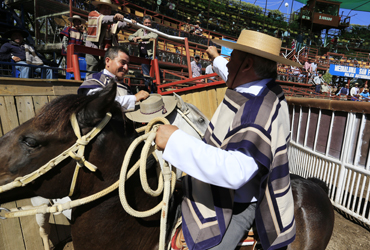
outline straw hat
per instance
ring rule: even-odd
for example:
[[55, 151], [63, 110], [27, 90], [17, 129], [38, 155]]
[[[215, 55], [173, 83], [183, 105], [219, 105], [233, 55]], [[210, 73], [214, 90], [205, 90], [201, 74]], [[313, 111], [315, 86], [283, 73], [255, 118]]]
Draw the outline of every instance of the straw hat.
[[86, 23], [86, 20], [82, 18], [78, 15], [73, 15], [73, 16], [68, 18], [68, 21], [72, 22], [71, 23], [75, 20], [80, 20], [82, 24]]
[[99, 1], [93, 1], [92, 3], [95, 7], [99, 5], [103, 5], [101, 4], [107, 5], [111, 7], [113, 8], [111, 9], [118, 10], [118, 6], [112, 3], [111, 0], [101, 0]]
[[303, 67], [298, 63], [290, 60], [280, 56], [280, 52], [282, 41], [279, 39], [263, 33], [255, 31], [249, 30], [242, 30], [236, 43], [222, 40], [212, 39], [212, 42], [225, 47], [242, 51], [271, 60], [277, 62], [287, 65], [290, 65], [298, 67]]
[[30, 35], [27, 32], [18, 28], [14, 28], [14, 29], [9, 30], [5, 32], [4, 33], [2, 36], [2, 38], [11, 38], [11, 35], [16, 32], [21, 33], [21, 36], [22, 34], [23, 38], [26, 38]]
[[127, 117], [131, 120], [137, 122], [142, 122], [146, 123], [150, 122], [153, 118], [160, 117], [165, 117], [171, 113], [175, 108], [177, 104], [177, 100], [175, 96], [162, 96], [158, 94], [150, 94], [148, 98], [140, 102], [140, 104], [136, 106], [135, 111], [125, 113]]

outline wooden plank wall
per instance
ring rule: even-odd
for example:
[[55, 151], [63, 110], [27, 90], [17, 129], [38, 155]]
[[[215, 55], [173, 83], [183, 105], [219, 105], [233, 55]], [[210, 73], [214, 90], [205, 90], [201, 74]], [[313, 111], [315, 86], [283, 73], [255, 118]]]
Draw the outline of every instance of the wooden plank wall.
[[224, 97], [226, 91], [226, 87], [222, 85], [222, 86], [204, 89], [202, 90], [196, 90], [183, 93], [179, 93], [179, 94], [185, 102], [190, 103], [194, 105], [210, 120], [212, 117], [218, 106], [221, 102]]
[[[23, 79], [18, 79], [15, 82], [13, 78], [0, 78], [0, 136], [1, 136], [33, 117], [44, 105], [60, 95], [76, 93], [80, 82], [72, 81], [49, 80]], [[0, 221], [0, 250], [38, 250], [43, 249], [43, 244], [39, 234], [39, 228], [36, 223], [35, 216], [29, 216], [25, 217], [10, 219]], [[52, 248], [60, 242], [66, 241], [70, 236], [70, 230], [69, 223], [63, 214], [50, 216], [51, 230], [49, 243]], [[26, 199], [4, 204], [0, 203], [2, 207], [11, 208], [31, 205], [30, 199]]]
[[[56, 80], [39, 82], [41, 80], [31, 79], [17, 79], [16, 83], [13, 79], [0, 78], [0, 137], [34, 116], [44, 105], [60, 95], [76, 93], [80, 82], [72, 81], [64, 81]], [[0, 221], [0, 250], [38, 250], [43, 249], [42, 241], [39, 235], [39, 230], [33, 215], [27, 217], [17, 218]], [[180, 93], [185, 102], [191, 103], [197, 107], [210, 119], [223, 98], [226, 88], [224, 87], [214, 87], [199, 91], [199, 90], [188, 92]], [[70, 235], [69, 221], [62, 215], [49, 217], [52, 226], [49, 245], [52, 247], [62, 241], [65, 241]], [[31, 204], [29, 199], [2, 204], [2, 207], [11, 208], [23, 206]]]

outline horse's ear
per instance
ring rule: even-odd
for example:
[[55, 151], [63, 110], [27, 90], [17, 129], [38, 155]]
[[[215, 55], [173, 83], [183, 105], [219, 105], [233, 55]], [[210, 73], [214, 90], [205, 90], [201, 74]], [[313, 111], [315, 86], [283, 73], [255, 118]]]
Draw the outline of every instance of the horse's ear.
[[107, 112], [109, 112], [114, 105], [116, 105], [115, 100], [117, 88], [117, 84], [113, 81], [111, 81], [107, 86], [102, 89], [104, 90], [99, 91], [94, 99], [90, 102], [85, 107], [80, 114], [81, 115], [83, 116], [84, 123], [90, 124], [94, 124], [98, 122], [104, 118]]
[[177, 100], [177, 108], [178, 108], [183, 112], [185, 112], [188, 108], [186, 104], [181, 97], [182, 96], [180, 96], [175, 93], [173, 93], [173, 94]]

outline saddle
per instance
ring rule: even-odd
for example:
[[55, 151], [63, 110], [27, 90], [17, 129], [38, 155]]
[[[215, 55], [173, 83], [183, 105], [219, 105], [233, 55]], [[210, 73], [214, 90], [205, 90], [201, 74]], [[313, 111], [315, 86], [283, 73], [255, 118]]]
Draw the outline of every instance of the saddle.
[[[240, 247], [244, 247], [248, 246], [252, 247], [249, 249], [256, 249], [256, 245], [259, 244], [259, 240], [256, 228], [254, 225], [238, 244], [237, 246]], [[182, 228], [181, 224], [176, 230], [172, 238], [171, 243], [171, 250], [188, 250], [188, 248], [185, 241], [182, 229]]]

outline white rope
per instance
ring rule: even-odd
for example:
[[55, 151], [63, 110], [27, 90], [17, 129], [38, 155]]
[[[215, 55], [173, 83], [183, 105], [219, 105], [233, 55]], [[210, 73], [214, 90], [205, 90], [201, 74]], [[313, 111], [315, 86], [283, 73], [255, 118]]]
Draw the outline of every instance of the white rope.
[[[5, 217], [0, 217], [3, 219], [50, 213], [56, 214], [96, 200], [110, 193], [119, 187], [119, 196], [123, 207], [128, 214], [138, 218], [148, 217], [160, 211], [161, 210], [159, 250], [165, 250], [165, 239], [167, 227], [166, 226], [168, 215], [168, 210], [169, 200], [174, 190], [176, 181], [176, 174], [171, 171], [168, 164], [164, 161], [162, 172], [160, 172], [157, 190], [152, 190], [147, 182], [146, 169], [146, 164], [147, 156], [153, 153], [156, 148], [152, 145], [155, 139], [157, 127], [155, 123], [161, 122], [165, 124], [170, 124], [165, 118], [155, 118], [144, 128], [147, 133], [135, 139], [131, 144], [125, 155], [121, 168], [120, 179], [112, 185], [105, 189], [95, 194], [76, 200], [71, 201], [61, 204], [57, 203], [51, 206], [45, 204], [36, 207], [30, 206], [21, 207], [10, 209], [0, 208], [0, 210], [7, 210]], [[105, 126], [111, 117], [108, 112], [106, 118], [95, 128], [86, 135], [82, 137], [80, 135], [77, 121], [75, 115], [71, 116], [72, 125], [78, 139], [74, 145], [62, 153], [34, 172], [24, 177], [18, 178], [11, 183], [0, 187], [1, 192], [13, 189], [24, 182], [19, 180], [29, 180], [23, 186], [28, 183], [30, 179], [34, 180], [51, 169], [49, 166], [56, 166], [55, 162], [60, 162], [64, 159], [70, 156], [78, 161], [78, 166], [86, 166], [86, 161], [83, 156], [78, 154], [84, 150], [78, 150], [80, 146], [86, 146], [89, 141]], [[131, 208], [127, 201], [125, 194], [125, 183], [133, 174], [140, 167], [140, 178], [143, 189], [146, 193], [154, 197], [158, 196], [163, 192], [163, 198], [161, 202], [153, 208], [147, 211], [137, 211]], [[140, 159], [128, 172], [128, 167], [133, 153], [137, 146], [144, 140], [146, 141], [142, 150]], [[93, 171], [97, 168], [89, 162], [89, 169]], [[74, 182], [78, 177], [74, 176]], [[77, 149], [78, 153], [74, 153]]]

